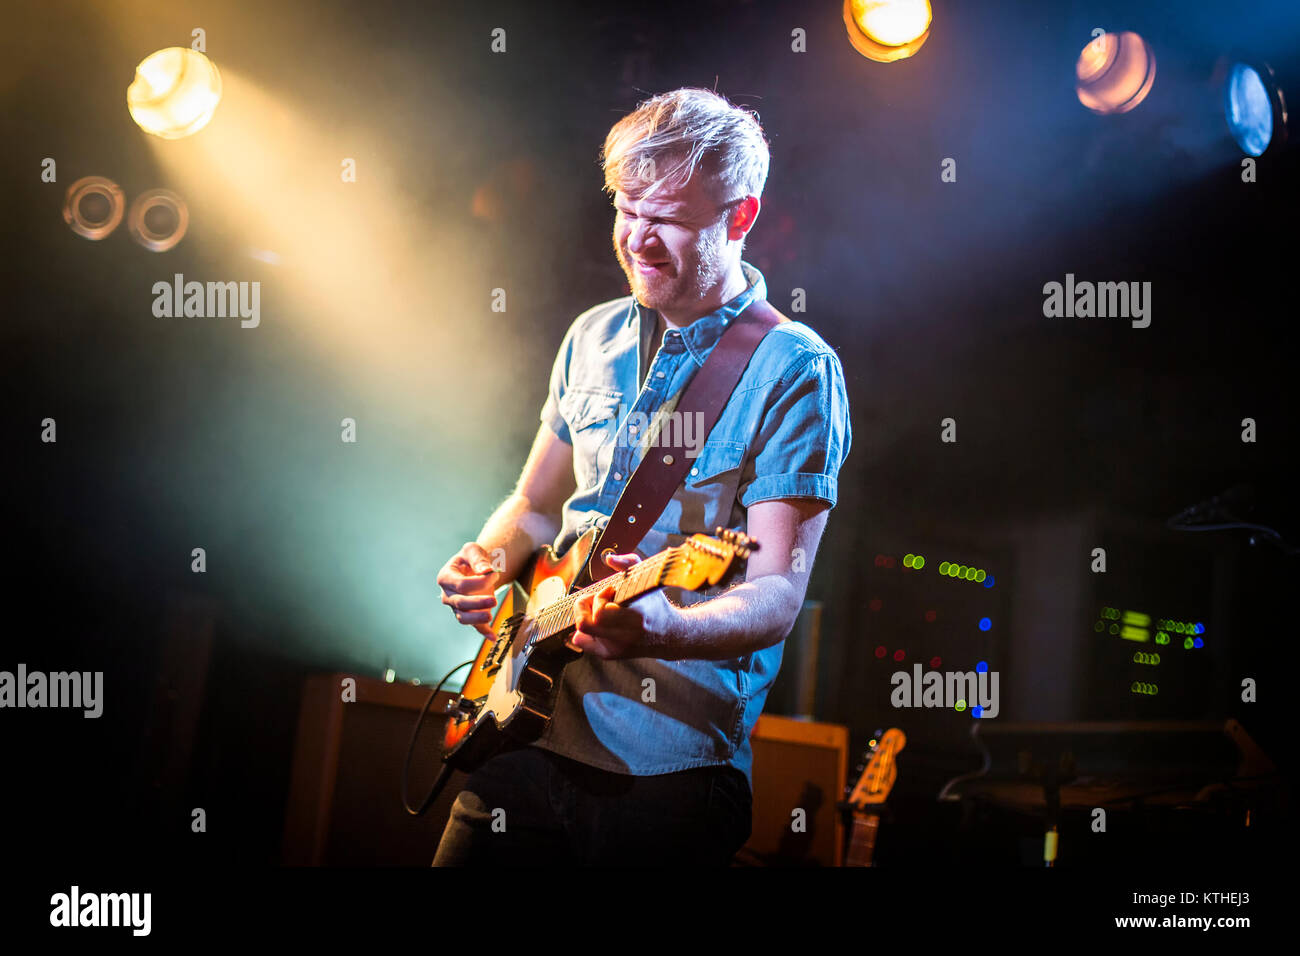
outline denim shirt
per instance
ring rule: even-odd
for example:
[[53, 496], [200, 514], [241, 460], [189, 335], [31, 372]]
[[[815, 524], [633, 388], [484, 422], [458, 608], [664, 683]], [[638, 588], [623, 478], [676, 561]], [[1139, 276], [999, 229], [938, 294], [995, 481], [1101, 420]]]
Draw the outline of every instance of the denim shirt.
[[[680, 544], [694, 532], [713, 534], [717, 526], [746, 531], [748, 506], [767, 499], [814, 498], [836, 505], [838, 472], [849, 450], [851, 435], [845, 383], [839, 357], [812, 329], [800, 322], [784, 322], [764, 336], [707, 440], [688, 422], [672, 420], [670, 411], [725, 329], [756, 298], [766, 298], [766, 283], [756, 268], [742, 262], [748, 288], [719, 309], [681, 329], [668, 329], [647, 370], [641, 368], [643, 323], [654, 323], [655, 315], [630, 296], [597, 305], [576, 318], [557, 353], [540, 419], [572, 447], [576, 490], [564, 505], [556, 549], [562, 553], [591, 525], [604, 525], [642, 455], [672, 442], [694, 461], [685, 480], [636, 550], [643, 558]], [[722, 661], [638, 659], [606, 661], [585, 654], [562, 671], [556, 711], [536, 745], [598, 768], [635, 775], [653, 775], [704, 766], [731, 765], [751, 777], [752, 755], [749, 738], [780, 665], [783, 644]], [[697, 593], [667, 588], [667, 597], [685, 606], [723, 591], [723, 587]]]

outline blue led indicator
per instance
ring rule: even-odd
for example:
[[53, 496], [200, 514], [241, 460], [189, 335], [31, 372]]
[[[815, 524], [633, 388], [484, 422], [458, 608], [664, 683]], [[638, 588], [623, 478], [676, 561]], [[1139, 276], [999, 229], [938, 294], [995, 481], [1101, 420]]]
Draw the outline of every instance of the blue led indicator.
[[989, 631], [991, 628], [991, 618], [985, 617], [980, 619], [979, 624], [979, 629], [982, 631]]
[[988, 588], [993, 588], [995, 579], [993, 575], [988, 575], [986, 579], [983, 584], [983, 587]]
[[976, 666], [976, 671], [979, 673], [984, 673], [988, 671], [988, 664], [984, 661], [979, 661]]

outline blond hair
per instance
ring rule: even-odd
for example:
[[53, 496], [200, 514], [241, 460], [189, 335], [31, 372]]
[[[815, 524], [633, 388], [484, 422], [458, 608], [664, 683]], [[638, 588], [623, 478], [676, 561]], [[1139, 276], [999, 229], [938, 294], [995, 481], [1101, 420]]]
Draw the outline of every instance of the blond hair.
[[618, 191], [639, 198], [653, 194], [662, 187], [679, 188], [686, 185], [701, 165], [716, 180], [722, 201], [750, 195], [761, 196], [769, 168], [769, 147], [756, 113], [731, 104], [726, 98], [707, 89], [682, 88], [647, 99], [610, 129], [601, 152], [606, 192], [612, 195]]

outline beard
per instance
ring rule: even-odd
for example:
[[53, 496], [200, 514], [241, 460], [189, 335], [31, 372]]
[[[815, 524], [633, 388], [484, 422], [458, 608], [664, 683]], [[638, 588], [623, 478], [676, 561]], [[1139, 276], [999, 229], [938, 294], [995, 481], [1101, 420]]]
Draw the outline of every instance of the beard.
[[714, 287], [724, 280], [725, 271], [723, 251], [726, 223], [720, 223], [701, 232], [698, 242], [679, 257], [669, 255], [667, 268], [652, 275], [645, 275], [638, 271], [632, 256], [615, 240], [616, 257], [627, 279], [633, 294], [642, 305], [655, 310], [672, 312], [688, 310], [705, 298]]

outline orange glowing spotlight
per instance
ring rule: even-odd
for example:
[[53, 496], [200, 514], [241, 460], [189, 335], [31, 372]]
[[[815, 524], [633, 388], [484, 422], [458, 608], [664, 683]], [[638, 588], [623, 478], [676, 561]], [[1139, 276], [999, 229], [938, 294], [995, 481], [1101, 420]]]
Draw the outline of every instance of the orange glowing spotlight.
[[128, 108], [133, 119], [144, 131], [164, 139], [177, 139], [192, 135], [209, 123], [221, 99], [222, 83], [217, 67], [202, 53], [188, 48], [172, 47], [154, 52], [137, 66], [134, 80], [127, 90]]
[[932, 19], [932, 10], [929, 0], [844, 0], [843, 14], [850, 41], [863, 56], [878, 62], [891, 62], [914, 55], [928, 38]]
[[1076, 66], [1076, 92], [1081, 103], [1091, 111], [1101, 114], [1127, 113], [1141, 103], [1152, 89], [1156, 70], [1155, 56], [1141, 35], [1127, 31], [1118, 34], [1110, 33], [1100, 34], [1081, 51]]

